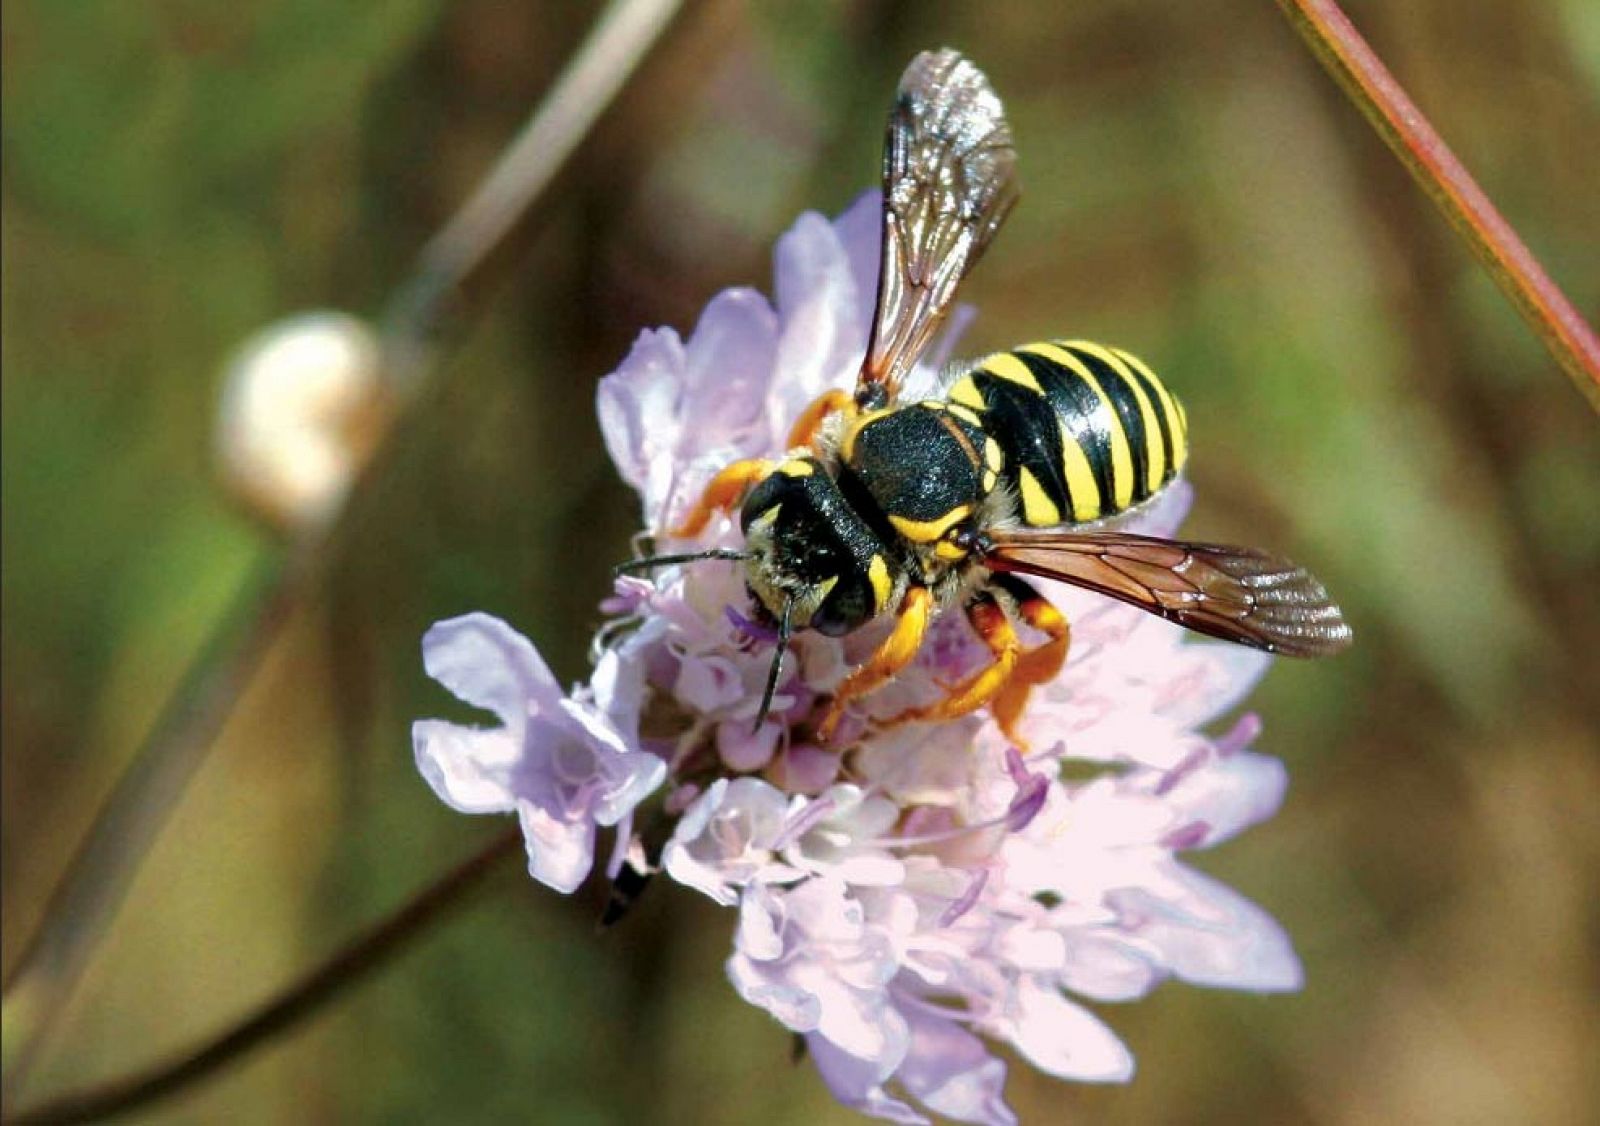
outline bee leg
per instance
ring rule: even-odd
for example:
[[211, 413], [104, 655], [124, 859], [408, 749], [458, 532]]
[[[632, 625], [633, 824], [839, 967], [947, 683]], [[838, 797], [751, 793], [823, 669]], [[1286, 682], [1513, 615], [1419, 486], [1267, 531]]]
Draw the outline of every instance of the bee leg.
[[1022, 647], [1004, 609], [992, 594], [981, 591], [968, 602], [965, 611], [969, 621], [995, 657], [992, 663], [967, 679], [951, 687], [945, 698], [929, 706], [907, 711], [887, 721], [884, 726], [894, 726], [907, 722], [936, 722], [963, 716], [991, 702], [1012, 680], [1021, 659]]
[[837, 388], [825, 392], [808, 405], [794, 423], [788, 437], [788, 449], [804, 446], [810, 446], [829, 416], [839, 411], [854, 410], [854, 397], [848, 392]]
[[730, 464], [713, 478], [687, 516], [669, 531], [670, 536], [686, 538], [700, 534], [717, 511], [727, 511], [738, 505], [747, 489], [770, 474], [773, 463], [763, 459], [743, 459]]
[[1014, 731], [1033, 687], [1053, 680], [1064, 664], [1070, 645], [1070, 627], [1064, 615], [1031, 585], [1012, 574], [995, 574], [990, 581], [1014, 600], [1019, 615], [1025, 623], [1047, 635], [1047, 641], [1022, 653], [1011, 679], [991, 701], [990, 709], [1003, 733], [1015, 743], [1022, 743]]
[[852, 671], [835, 691], [835, 695], [817, 730], [819, 739], [825, 742], [830, 739], [849, 701], [866, 694], [890, 679], [916, 656], [931, 616], [933, 604], [932, 594], [924, 587], [914, 586], [908, 589], [900, 606], [894, 628], [866, 663]]

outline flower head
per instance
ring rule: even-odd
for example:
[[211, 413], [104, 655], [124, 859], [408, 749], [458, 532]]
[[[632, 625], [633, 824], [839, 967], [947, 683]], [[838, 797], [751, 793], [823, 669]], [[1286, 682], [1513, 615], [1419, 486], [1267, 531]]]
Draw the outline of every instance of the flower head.
[[[795, 637], [780, 669], [772, 709], [756, 724], [774, 639], [756, 619], [736, 563], [706, 560], [616, 582], [590, 683], [563, 695], [530, 644], [502, 623], [477, 615], [437, 625], [424, 642], [429, 674], [502, 721], [487, 731], [424, 720], [415, 730], [419, 766], [442, 799], [466, 812], [515, 811], [523, 818], [535, 878], [568, 891], [590, 870], [596, 826], [615, 825], [626, 848], [635, 818], [652, 818], [666, 875], [737, 911], [728, 975], [739, 994], [803, 1037], [819, 1072], [841, 1102], [890, 1121], [1014, 1122], [1003, 1096], [1006, 1065], [987, 1045], [1006, 1042], [1034, 1066], [1067, 1080], [1126, 1081], [1134, 1069], [1128, 1049], [1082, 1001], [1130, 1001], [1166, 979], [1255, 991], [1297, 988], [1301, 969], [1281, 929], [1259, 908], [1181, 861], [1180, 854], [1221, 842], [1275, 812], [1287, 781], [1279, 762], [1249, 750], [1260, 725], [1250, 717], [1219, 738], [1201, 729], [1237, 705], [1266, 667], [1264, 654], [1192, 638], [1168, 623], [1084, 592], [1052, 587], [1050, 596], [1072, 621], [1072, 654], [1058, 678], [1037, 690], [1019, 726], [1029, 749], [1016, 748], [984, 713], [939, 723], [877, 724], [928, 701], [990, 658], [959, 613], [938, 616], [913, 663], [888, 684], [854, 702], [831, 742], [814, 733], [834, 689], [883, 637], [878, 625], [835, 639], [806, 631]], [[780, 455], [790, 421], [822, 390], [848, 387], [867, 342], [876, 269], [877, 195], [868, 193], [833, 223], [808, 213], [778, 242], [775, 304], [747, 289], [716, 297], [686, 342], [669, 328], [646, 332], [598, 392], [602, 430], [619, 471], [639, 492], [646, 527], [660, 540], [728, 461]], [[1170, 534], [1182, 518], [1189, 490], [1179, 482], [1142, 516], [1141, 531]], [[737, 525], [723, 517], [673, 552], [738, 545]]]

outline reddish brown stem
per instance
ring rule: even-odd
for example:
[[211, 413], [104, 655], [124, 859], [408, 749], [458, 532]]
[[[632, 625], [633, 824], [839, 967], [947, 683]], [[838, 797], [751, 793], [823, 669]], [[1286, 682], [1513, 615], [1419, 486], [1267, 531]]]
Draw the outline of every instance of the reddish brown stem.
[[1600, 412], [1600, 340], [1545, 271], [1333, 0], [1276, 0], [1312, 50], [1474, 252], [1481, 263], [1594, 408]]

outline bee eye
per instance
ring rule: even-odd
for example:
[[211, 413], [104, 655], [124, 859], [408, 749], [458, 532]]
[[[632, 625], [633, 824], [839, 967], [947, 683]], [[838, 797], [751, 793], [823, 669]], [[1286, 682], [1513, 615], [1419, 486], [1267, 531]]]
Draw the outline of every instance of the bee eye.
[[846, 620], [830, 602], [824, 602], [813, 615], [809, 623], [810, 627], [825, 636], [834, 637], [842, 636], [852, 630], [855, 624]]
[[844, 635], [860, 627], [873, 616], [873, 608], [870, 598], [861, 588], [861, 584], [848, 577], [840, 576], [827, 596], [812, 616], [810, 626], [822, 635], [835, 637]]

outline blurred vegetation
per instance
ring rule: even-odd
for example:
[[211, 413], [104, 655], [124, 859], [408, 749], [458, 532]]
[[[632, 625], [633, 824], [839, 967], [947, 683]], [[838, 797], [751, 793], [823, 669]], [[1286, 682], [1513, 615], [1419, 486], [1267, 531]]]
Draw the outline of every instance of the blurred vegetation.
[[[1011, 107], [1026, 198], [965, 294], [981, 309], [967, 352], [1055, 333], [1107, 338], [1147, 357], [1185, 397], [1194, 431], [1195, 534], [1267, 544], [1316, 565], [1356, 621], [1358, 649], [1331, 665], [1279, 667], [1252, 700], [1295, 781], [1282, 815], [1201, 862], [1274, 911], [1298, 941], [1309, 981], [1299, 996], [1260, 999], [1169, 985], [1139, 1005], [1101, 1008], [1141, 1062], [1130, 1088], [1067, 1087], [1014, 1067], [1010, 1093], [1025, 1121], [1579, 1122], [1595, 1112], [1600, 1051], [1600, 698], [1600, 431], [1583, 402], [1266, 0], [1065, 5], [718, 3], [693, 6], [583, 151], [521, 259], [454, 352], [379, 487], [364, 495], [318, 597], [282, 638], [145, 867], [30, 1087], [35, 1096], [139, 1066], [232, 1018], [494, 831], [437, 804], [410, 765], [409, 720], [451, 708], [421, 673], [417, 640], [433, 619], [476, 608], [502, 615], [537, 640], [560, 676], [580, 677], [595, 609], [636, 514], [600, 449], [592, 390], [644, 325], [689, 327], [717, 288], [770, 281], [769, 245], [803, 207], [836, 212], [873, 179], [888, 94], [913, 51], [948, 42], [979, 60]], [[487, 167], [588, 27], [583, 6], [394, 0], [126, 3], [8, 4], [4, 26], [3, 393], [3, 928], [8, 966], [99, 800], [269, 542], [215, 490], [210, 445], [217, 375], [231, 348], [259, 326], [306, 306], [378, 313], [421, 246]], [[848, 1122], [809, 1067], [789, 1068], [787, 1033], [736, 998], [722, 976], [732, 919], [691, 892], [653, 893], [617, 932], [597, 937], [592, 891], [565, 901], [509, 869], [478, 902], [328, 1016], [149, 1116], [150, 1121]], [[1581, 310], [1600, 310], [1600, 9], [1588, 0], [1366, 2], [1350, 14]]]

